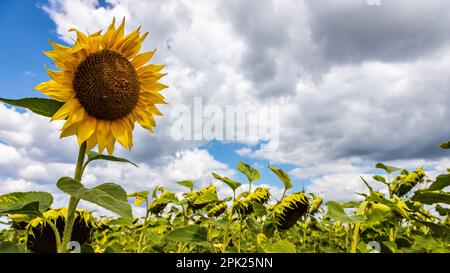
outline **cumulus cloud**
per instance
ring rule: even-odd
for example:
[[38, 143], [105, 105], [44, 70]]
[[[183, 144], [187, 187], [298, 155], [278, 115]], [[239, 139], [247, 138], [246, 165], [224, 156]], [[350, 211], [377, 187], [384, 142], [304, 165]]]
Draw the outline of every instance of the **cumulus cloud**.
[[[244, 103], [258, 107], [269, 104], [280, 105], [280, 133], [278, 150], [262, 151], [252, 142], [237, 151], [237, 155], [269, 160], [273, 163], [286, 163], [294, 165], [291, 175], [299, 179], [313, 178], [310, 189], [337, 198], [349, 198], [349, 192], [360, 190], [358, 174], [369, 174], [375, 161], [397, 162], [400, 167], [417, 168], [422, 162], [437, 172], [447, 165], [448, 154], [435, 146], [448, 138], [450, 113], [449, 78], [450, 48], [448, 31], [448, 1], [421, 3], [403, 0], [383, 1], [380, 7], [369, 6], [365, 1], [254, 1], [179, 1], [109, 0], [105, 6], [94, 0], [50, 0], [43, 8], [55, 23], [57, 32], [66, 43], [73, 43], [73, 33], [66, 32], [71, 26], [90, 33], [106, 27], [114, 15], [118, 19], [127, 16], [127, 32], [140, 25], [151, 34], [143, 46], [145, 50], [158, 49], [153, 61], [167, 64], [165, 71], [169, 73], [162, 81], [171, 87], [163, 92], [170, 104], [161, 106], [164, 117], [158, 117], [156, 132], [153, 136], [138, 127], [134, 132], [134, 150], [130, 153], [119, 148], [117, 155], [126, 157], [140, 163], [140, 168], [102, 164], [90, 167], [85, 182], [91, 185], [110, 179], [125, 181], [130, 190], [139, 190], [175, 179], [193, 179], [204, 185], [210, 182], [209, 172], [213, 169], [233, 175], [226, 165], [215, 160], [214, 155], [197, 148], [207, 141], [175, 141], [169, 130], [176, 119], [170, 114], [179, 103], [193, 108], [193, 97], [202, 97], [204, 104], [233, 105]], [[0, 159], [1, 175], [44, 185], [58, 176], [73, 171], [73, 159], [76, 155], [76, 145], [73, 139], [57, 140], [60, 123], [51, 123], [27, 112], [19, 113], [0, 105], [0, 121], [0, 152], [8, 155], [9, 160]]]

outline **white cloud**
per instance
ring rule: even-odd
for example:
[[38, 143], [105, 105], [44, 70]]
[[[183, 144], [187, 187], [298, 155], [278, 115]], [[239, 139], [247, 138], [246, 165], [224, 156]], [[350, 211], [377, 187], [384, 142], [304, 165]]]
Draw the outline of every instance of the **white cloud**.
[[[174, 141], [170, 134], [170, 126], [175, 122], [170, 113], [177, 104], [192, 106], [194, 96], [202, 96], [204, 104], [213, 103], [223, 106], [241, 104], [260, 106], [270, 104], [280, 104], [280, 147], [274, 151], [261, 151], [248, 146], [238, 150], [237, 155], [268, 159], [274, 163], [289, 163], [296, 166], [290, 173], [298, 179], [315, 178], [309, 188], [339, 199], [348, 198], [360, 187], [359, 174], [369, 172], [373, 161], [388, 161], [401, 167], [416, 168], [423, 164], [430, 167], [435, 174], [448, 166], [447, 154], [436, 147], [439, 142], [448, 138], [450, 113], [449, 109], [450, 49], [448, 41], [448, 29], [440, 27], [442, 17], [433, 14], [448, 14], [447, 1], [438, 1], [433, 5], [400, 1], [375, 9], [355, 0], [345, 4], [299, 1], [178, 1], [110, 0], [111, 8], [100, 7], [95, 0], [51, 0], [44, 9], [55, 23], [57, 33], [68, 43], [74, 35], [66, 30], [72, 27], [91, 32], [107, 27], [114, 15], [118, 19], [127, 16], [127, 32], [140, 25], [151, 34], [143, 46], [145, 50], [158, 49], [153, 61], [167, 64], [168, 75], [161, 80], [171, 87], [163, 92], [170, 104], [160, 107], [165, 117], [158, 117], [154, 136], [139, 127], [134, 132], [134, 149], [130, 153], [118, 147], [117, 155], [139, 162], [140, 168], [112, 163], [96, 164], [88, 168], [84, 183], [91, 185], [111, 180], [121, 183], [129, 190], [149, 189], [159, 182], [180, 191], [174, 180], [191, 179], [202, 185], [209, 183], [212, 169], [233, 176], [233, 171], [198, 146], [205, 141]], [[0, 158], [0, 175], [32, 182], [37, 185], [54, 183], [58, 176], [71, 174], [77, 151], [74, 138], [58, 140], [60, 124], [27, 112], [19, 113], [0, 104], [0, 152], [9, 156]], [[416, 20], [418, 14], [423, 14], [420, 20]]]

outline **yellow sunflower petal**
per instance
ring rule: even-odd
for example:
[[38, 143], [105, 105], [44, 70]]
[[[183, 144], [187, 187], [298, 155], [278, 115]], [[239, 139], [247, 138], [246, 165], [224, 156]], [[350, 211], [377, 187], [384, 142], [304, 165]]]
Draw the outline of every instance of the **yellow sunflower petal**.
[[146, 73], [148, 74], [143, 74], [139, 76], [139, 80], [140, 82], [145, 84], [146, 83], [154, 83], [166, 75], [168, 74], [166, 73]]
[[80, 50], [83, 48], [89, 48], [90, 44], [89, 43], [89, 38], [83, 33], [74, 28], [69, 29], [70, 32], [76, 32], [77, 36], [77, 42], [74, 46], [73, 50], [76, 51]]
[[136, 69], [137, 69], [142, 66], [146, 63], [152, 58], [156, 51], [156, 48], [155, 50], [137, 55], [131, 62]]
[[107, 145], [108, 141], [108, 137], [111, 133], [111, 123], [110, 121], [102, 120], [98, 120], [97, 125], [97, 132], [96, 130], [98, 145], [98, 149], [100, 154], [102, 154]]
[[86, 150], [88, 151], [92, 150], [95, 146], [96, 144], [97, 146], [97, 139], [96, 134], [92, 134], [86, 141]]
[[144, 40], [145, 40], [149, 33], [150, 32], [145, 32], [141, 37], [140, 39], [142, 43]]
[[122, 40], [124, 35], [125, 17], [122, 19], [122, 23], [120, 25], [114, 32], [111, 36], [107, 46], [108, 49], [116, 49], [116, 45], [120, 43]]
[[74, 109], [76, 105], [76, 99], [72, 99], [68, 101], [52, 116], [51, 121], [56, 120], [62, 120], [67, 118]]
[[128, 127], [126, 123], [123, 119], [118, 119], [111, 122], [111, 131], [113, 135], [121, 145], [128, 149], [129, 149], [131, 141], [129, 139], [127, 131], [128, 131]]
[[96, 32], [89, 35], [88, 38], [96, 37], [101, 36], [101, 34], [102, 30], [100, 30]]
[[56, 71], [51, 70], [46, 67], [45, 68], [48, 74], [54, 81], [63, 85], [71, 86], [73, 78], [73, 73], [64, 70]]
[[101, 43], [101, 47], [104, 49], [108, 49], [110, 38], [111, 40], [111, 37], [115, 31], [115, 17], [114, 17], [112, 22], [108, 28], [108, 29], [104, 35], [102, 37]]
[[139, 37], [141, 26], [134, 31], [125, 36], [125, 38], [120, 41], [116, 46], [116, 50], [121, 53], [124, 52], [129, 49], [130, 46], [137, 43], [140, 43], [140, 37]]
[[74, 135], [78, 132], [78, 125], [73, 125], [71, 126], [70, 126], [66, 128], [61, 131], [60, 138], [62, 138]]
[[56, 100], [63, 102], [67, 101], [75, 96], [75, 92], [70, 87], [62, 85], [58, 83], [53, 80], [49, 80], [51, 81], [44, 82], [33, 88], [47, 95]]
[[62, 129], [64, 130], [65, 129], [72, 125], [80, 123], [84, 118], [86, 114], [84, 108], [80, 105], [78, 101], [75, 104], [75, 109], [74, 109], [65, 123]]
[[165, 66], [166, 65], [161, 65], [149, 64], [151, 65], [144, 66], [137, 69], [137, 74], [140, 75], [150, 72], [151, 73], [155, 73], [161, 71]]
[[141, 92], [149, 92], [157, 94], [160, 91], [164, 89], [168, 88], [168, 86], [158, 82], [155, 82], [151, 83], [141, 83]]
[[112, 155], [114, 151], [115, 141], [116, 141], [113, 135], [112, 134], [108, 134], [108, 136], [106, 140], [106, 147], [109, 154], [110, 155]]
[[156, 125], [156, 123], [152, 115], [149, 113], [140, 109], [135, 109], [136, 118], [138, 123], [144, 128], [150, 130], [148, 131], [153, 132], [153, 127], [157, 126]]
[[79, 145], [80, 145], [90, 137], [94, 134], [96, 127], [96, 119], [92, 117], [89, 116], [83, 120], [80, 125], [79, 128], [77, 136], [78, 136], [78, 141]]

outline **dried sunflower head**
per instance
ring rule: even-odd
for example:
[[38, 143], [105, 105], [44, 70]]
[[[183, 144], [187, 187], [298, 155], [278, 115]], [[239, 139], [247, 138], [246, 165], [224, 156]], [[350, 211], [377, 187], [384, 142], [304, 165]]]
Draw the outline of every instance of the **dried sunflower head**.
[[401, 197], [408, 193], [413, 187], [422, 182], [423, 182], [425, 175], [423, 168], [420, 168], [410, 173], [406, 171], [402, 172], [402, 174], [396, 177], [391, 185], [391, 189], [394, 193], [396, 196]]
[[227, 205], [225, 202], [222, 202], [212, 205], [208, 212], [208, 216], [211, 217], [216, 217], [224, 213], [227, 209]]
[[33, 218], [32, 216], [25, 214], [14, 214], [9, 216], [9, 220], [11, 221], [11, 228], [17, 230], [25, 230], [28, 224]]
[[[27, 225], [26, 232], [26, 236], [27, 248], [34, 252], [43, 253], [56, 253], [56, 241], [54, 233], [50, 226], [45, 221], [40, 218], [35, 218]], [[89, 241], [92, 233], [97, 227], [97, 220], [93, 217], [91, 212], [80, 209], [76, 209], [75, 218], [72, 232], [71, 241], [75, 241], [81, 244]], [[60, 234], [63, 233], [65, 222], [67, 215], [67, 208], [62, 208], [60, 209], [54, 209], [44, 212], [44, 217], [45, 217], [55, 224]]]
[[171, 202], [176, 200], [176, 198], [175, 194], [167, 190], [164, 190], [162, 194], [153, 201], [149, 206], [149, 211], [154, 214], [157, 215], [161, 214], [161, 213], [167, 206], [167, 204]]
[[199, 204], [195, 204], [196, 200], [202, 196], [206, 194], [217, 194], [217, 190], [215, 186], [211, 184], [209, 187], [201, 189], [201, 190], [193, 192], [185, 193], [184, 195], [187, 200], [189, 207], [195, 211], [199, 210], [203, 208], [209, 204], [207, 203]]
[[306, 195], [302, 192], [297, 192], [285, 197], [277, 204], [269, 208], [273, 214], [276, 225], [278, 229], [285, 230], [291, 228], [299, 219], [302, 216], [307, 212], [309, 206], [309, 202]]
[[236, 202], [233, 209], [241, 215], [244, 216], [251, 214], [254, 210], [253, 205], [253, 203], [257, 203], [262, 205], [268, 202], [268, 201], [270, 197], [270, 193], [268, 188], [263, 188], [259, 187], [254, 190], [254, 192], [247, 195], [241, 199]]

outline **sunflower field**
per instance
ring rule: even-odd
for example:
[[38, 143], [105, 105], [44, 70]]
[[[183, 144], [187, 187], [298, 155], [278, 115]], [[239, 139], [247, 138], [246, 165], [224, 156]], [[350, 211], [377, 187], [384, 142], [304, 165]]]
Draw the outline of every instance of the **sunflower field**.
[[[333, 252], [356, 253], [379, 252], [400, 253], [423, 252], [450, 252], [450, 191], [450, 171], [430, 178], [424, 169], [408, 170], [379, 163], [375, 166], [386, 174], [374, 175], [371, 181], [361, 180], [366, 186], [366, 191], [358, 193], [360, 198], [352, 202], [338, 203], [304, 191], [294, 192], [290, 177], [285, 171], [270, 165], [268, 167], [285, 187], [281, 198], [275, 198], [271, 188], [256, 185], [261, 178], [258, 170], [242, 161], [236, 167], [248, 180], [239, 182], [217, 173], [211, 173], [211, 185], [200, 189], [194, 181], [173, 181], [186, 188], [183, 194], [171, 192], [162, 185], [145, 191], [128, 193], [117, 183], [105, 183], [89, 189], [83, 183], [83, 176], [91, 162], [103, 160], [136, 165], [127, 159], [114, 156], [116, 142], [129, 150], [133, 145], [133, 130], [136, 122], [151, 133], [156, 125], [154, 116], [162, 114], [155, 105], [167, 103], [160, 92], [168, 87], [158, 81], [167, 74], [161, 72], [165, 65], [147, 64], [156, 51], [139, 53], [147, 32], [141, 35], [140, 28], [125, 36], [124, 29], [125, 20], [116, 28], [114, 19], [106, 32], [99, 31], [91, 34], [85, 34], [75, 29], [70, 29], [78, 36], [72, 47], [51, 43], [53, 50], [44, 52], [60, 70], [47, 70], [51, 80], [40, 84], [34, 88], [51, 98], [0, 99], [4, 103], [25, 108], [37, 114], [64, 121], [60, 137], [76, 136], [79, 150], [73, 177], [61, 177], [56, 184], [57, 188], [66, 194], [69, 200], [67, 207], [54, 209], [52, 194], [45, 192], [16, 192], [0, 195], [0, 223], [9, 227], [0, 231], [0, 252], [20, 252], [155, 253], [326, 253]], [[89, 211], [77, 208], [81, 200], [97, 205], [113, 213], [115, 217], [94, 215]], [[225, 183], [233, 194], [224, 198], [218, 198], [216, 183]], [[132, 206], [144, 208], [145, 216], [133, 217]], [[384, 187], [379, 192], [370, 186], [374, 183], [381, 183]], [[450, 141], [439, 145], [444, 149], [450, 149]]]
[[[283, 197], [279, 201], [272, 197], [270, 188], [252, 187], [253, 182], [260, 178], [257, 170], [242, 162], [236, 168], [248, 177], [249, 187], [240, 194], [218, 199], [216, 188], [213, 184], [205, 188], [197, 189], [192, 181], [181, 181], [175, 182], [186, 187], [186, 191], [180, 195], [160, 187], [147, 191], [128, 194], [119, 186], [104, 184], [93, 189], [77, 188], [74, 179], [62, 178], [58, 183], [58, 187], [65, 192], [75, 193], [82, 199], [109, 209], [122, 217], [94, 217], [90, 211], [76, 209], [71, 240], [81, 244], [81, 252], [109, 253], [113, 252], [148, 253], [261, 253], [298, 252], [302, 253], [371, 252], [405, 253], [418, 252], [450, 252], [450, 209], [444, 205], [449, 203], [450, 193], [444, 190], [450, 185], [450, 174], [441, 174], [432, 182], [421, 167], [411, 172], [379, 163], [375, 167], [385, 170], [386, 176], [375, 175], [372, 180], [384, 184], [387, 194], [373, 190], [367, 181], [361, 180], [367, 187], [362, 200], [343, 203], [329, 201], [324, 203], [320, 196], [303, 192], [290, 192], [291, 184], [289, 176], [282, 170], [269, 166], [285, 186]], [[63, 232], [68, 213], [67, 208], [51, 209], [52, 195], [41, 192], [23, 193], [13, 193], [0, 196], [1, 213], [8, 216], [8, 223], [11, 228], [0, 232], [0, 250], [4, 252], [57, 252], [59, 233]], [[229, 178], [212, 173], [218, 183], [226, 183], [235, 194], [242, 184]], [[129, 201], [133, 201], [135, 206], [146, 207], [145, 217], [132, 218]]]

